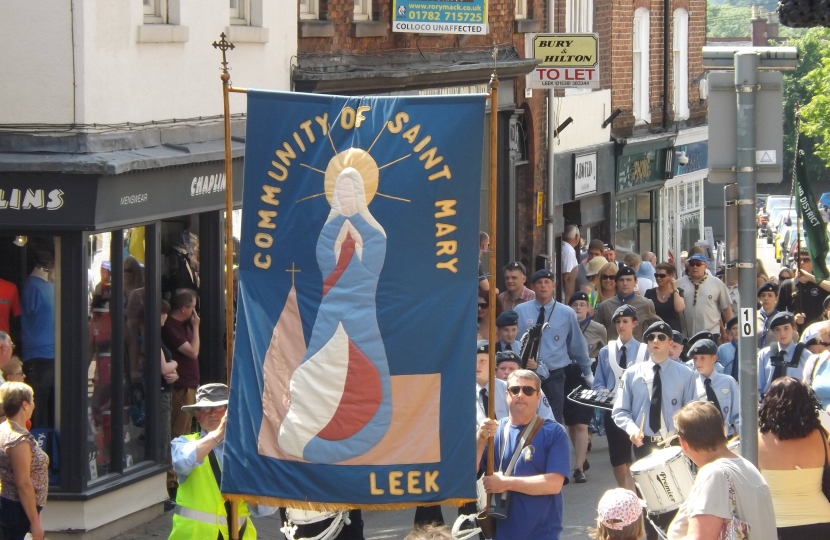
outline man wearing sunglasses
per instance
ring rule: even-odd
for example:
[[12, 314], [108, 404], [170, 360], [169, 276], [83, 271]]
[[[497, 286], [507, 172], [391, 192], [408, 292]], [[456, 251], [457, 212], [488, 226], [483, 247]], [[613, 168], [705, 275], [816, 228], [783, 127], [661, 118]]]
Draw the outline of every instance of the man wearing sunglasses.
[[489, 436], [494, 436], [495, 474], [484, 477], [484, 486], [489, 494], [511, 492], [507, 519], [496, 520], [495, 540], [533, 539], [538, 540], [558, 540], [563, 529], [562, 525], [564, 505], [561, 491], [568, 478], [570, 463], [570, 443], [563, 427], [555, 422], [545, 419], [535, 434], [528, 433], [529, 438], [516, 463], [512, 474], [508, 476], [503, 474], [516, 450], [523, 432], [537, 414], [538, 403], [542, 399], [540, 378], [533, 372], [528, 370], [517, 370], [508, 377], [506, 398], [510, 414], [498, 422], [489, 419], [482, 423], [477, 435], [477, 450], [480, 471], [486, 468], [485, 450]]
[[[669, 360], [668, 353], [673, 340], [672, 329], [666, 322], [658, 321], [649, 326], [644, 335], [648, 348], [650, 359], [632, 366], [623, 373], [617, 393], [612, 416], [616, 425], [627, 433], [633, 445], [635, 460], [642, 459], [660, 448], [659, 444], [676, 433], [673, 418], [674, 414], [687, 403], [696, 399], [695, 373], [677, 362]], [[655, 518], [656, 525], [667, 528], [677, 511], [662, 514]], [[657, 539], [657, 534], [650, 524], [646, 529], [648, 540]]]
[[587, 343], [582, 333], [575, 313], [572, 308], [554, 300], [555, 282], [554, 274], [548, 270], [544, 269], [536, 272], [530, 281], [537, 298], [533, 301], [518, 305], [515, 309], [518, 316], [518, 335], [522, 336], [529, 328], [547, 323], [549, 326], [542, 332], [536, 361], [537, 365], [536, 372], [543, 381], [542, 388], [549, 402], [557, 422], [564, 424], [563, 410], [565, 395], [565, 367], [573, 362], [578, 365], [586, 382], [587, 387], [594, 383]]
[[728, 289], [724, 283], [708, 272], [706, 259], [704, 255], [696, 253], [687, 260], [687, 274], [678, 280], [677, 287], [683, 290], [685, 306], [682, 316], [685, 320], [686, 335], [693, 335], [703, 331], [711, 332], [717, 335], [722, 335], [723, 341], [729, 341], [723, 330], [723, 323], [733, 318], [732, 303]]
[[635, 308], [638, 318], [639, 324], [634, 330], [633, 337], [639, 341], [642, 339], [643, 331], [650, 324], [659, 320], [656, 314], [654, 305], [652, 301], [635, 293], [634, 289], [637, 284], [636, 270], [629, 266], [621, 266], [615, 276], [617, 291], [617, 295], [603, 301], [597, 305], [594, 320], [606, 327], [608, 340], [614, 340], [619, 337], [613, 320], [613, 316], [617, 309], [623, 305], [629, 305]]
[[802, 329], [811, 324], [820, 320], [823, 314], [823, 303], [830, 293], [830, 281], [825, 280], [818, 283], [813, 273], [812, 262], [807, 249], [802, 247], [799, 253], [800, 268], [796, 273], [795, 278], [787, 280], [781, 285], [776, 308], [779, 312], [788, 311], [795, 314], [795, 323]]

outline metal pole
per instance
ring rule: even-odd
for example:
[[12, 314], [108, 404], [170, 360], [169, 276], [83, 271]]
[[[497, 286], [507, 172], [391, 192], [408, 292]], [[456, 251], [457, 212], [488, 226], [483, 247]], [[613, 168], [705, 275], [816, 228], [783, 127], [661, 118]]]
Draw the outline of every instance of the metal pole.
[[[497, 228], [496, 224], [497, 214], [497, 175], [498, 137], [498, 93], [499, 81], [494, 71], [490, 80], [490, 140], [489, 144], [490, 186], [489, 228], [490, 242], [489, 265], [489, 317], [488, 324], [489, 356], [488, 417], [495, 420], [495, 344], [497, 340], [495, 323], [496, 315], [496, 262]], [[494, 472], [494, 437], [489, 437], [486, 464], [486, 474], [491, 476]]]
[[759, 55], [755, 52], [738, 52], [734, 55], [735, 83], [737, 98], [737, 160], [738, 216], [738, 272], [740, 313], [739, 318], [740, 331], [739, 352], [741, 407], [741, 455], [757, 466], [758, 446], [757, 432], [758, 416], [757, 343], [755, 334], [756, 314], [756, 271], [755, 267], [757, 254], [755, 214], [756, 183], [755, 172], [756, 129], [755, 118]]
[[[558, 126], [555, 111], [555, 91], [551, 88], [548, 92], [547, 110], [548, 114], [548, 127], [547, 131], [548, 139], [548, 170], [546, 190], [546, 250], [549, 257], [548, 262], [550, 270], [555, 271], [554, 227], [554, 185], [555, 163], [555, 133]], [[555, 2], [549, 1], [547, 5], [547, 30], [550, 34], [555, 32]]]

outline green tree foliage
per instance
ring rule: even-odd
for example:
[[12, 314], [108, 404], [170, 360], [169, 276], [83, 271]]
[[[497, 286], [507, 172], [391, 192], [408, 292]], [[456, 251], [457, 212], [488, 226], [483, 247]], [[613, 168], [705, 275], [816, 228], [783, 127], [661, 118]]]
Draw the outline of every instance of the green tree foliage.
[[801, 146], [806, 155], [805, 164], [811, 178], [818, 180], [830, 177], [826, 168], [830, 160], [830, 28], [811, 28], [802, 37], [789, 40], [787, 45], [797, 47], [799, 51], [799, 61], [797, 69], [791, 72], [785, 72], [784, 81], [784, 183], [790, 182], [791, 178], [795, 139], [795, 111], [798, 104], [802, 105], [802, 123]]
[[735, 6], [727, 4], [717, 4], [709, 2], [707, 8], [707, 37], [745, 37], [749, 36], [751, 12], [751, 6]]

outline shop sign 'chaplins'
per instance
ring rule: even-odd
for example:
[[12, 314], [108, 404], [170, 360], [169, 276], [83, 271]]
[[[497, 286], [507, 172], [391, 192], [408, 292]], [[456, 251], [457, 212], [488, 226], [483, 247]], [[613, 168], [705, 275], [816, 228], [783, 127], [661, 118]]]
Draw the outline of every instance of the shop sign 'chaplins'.
[[468, 460], [474, 451], [475, 404], [454, 389], [468, 385], [470, 368], [445, 359], [465, 357], [466, 345], [475, 339], [475, 313], [465, 307], [474, 303], [478, 264], [476, 248], [485, 106], [484, 94], [426, 97], [340, 97], [249, 90], [239, 281], [239, 303], [222, 492], [231, 497], [298, 508], [396, 508], [475, 498], [475, 473]]
[[0, 190], [0, 210], [10, 209], [11, 210], [26, 210], [35, 209], [58, 210], [64, 205], [63, 197], [64, 193], [61, 189], [53, 189], [48, 191], [41, 189], [22, 189]]

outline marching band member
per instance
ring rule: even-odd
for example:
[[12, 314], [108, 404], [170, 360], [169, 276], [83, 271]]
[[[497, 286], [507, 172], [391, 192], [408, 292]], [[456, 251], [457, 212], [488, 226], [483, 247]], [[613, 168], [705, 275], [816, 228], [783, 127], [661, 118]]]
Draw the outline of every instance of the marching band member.
[[708, 401], [714, 404], [723, 417], [727, 435], [732, 436], [738, 434], [740, 430], [740, 395], [737, 383], [731, 376], [715, 371], [715, 365], [717, 358], [718, 348], [713, 340], [704, 339], [696, 342], [690, 351], [698, 376], [696, 382], [697, 396], [699, 401]]
[[690, 367], [683, 361], [683, 354], [686, 341], [682, 333], [676, 330], [672, 330], [673, 341], [669, 350], [669, 359], [673, 360], [686, 367]]
[[772, 343], [772, 339], [768, 339], [768, 334], [770, 330], [770, 323], [772, 319], [778, 312], [776, 306], [778, 299], [778, 285], [772, 282], [767, 282], [759, 287], [757, 295], [761, 307], [758, 311], [757, 316], [758, 347], [762, 348]]
[[500, 338], [496, 345], [496, 352], [507, 351], [511, 351], [517, 353], [521, 353], [521, 343], [517, 342], [518, 324], [518, 316], [514, 310], [509, 310], [501, 313], [496, 320], [497, 333]]
[[[592, 408], [565, 399], [563, 410], [564, 421], [574, 448], [576, 466], [573, 472], [573, 478], [576, 483], [583, 483], [587, 482], [584, 472], [589, 468], [587, 453], [589, 438], [588, 426], [592, 419], [594, 413]], [[588, 316], [589, 308], [589, 297], [585, 292], [577, 291], [571, 297], [568, 304], [576, 313], [579, 326], [587, 344], [589, 357], [594, 361], [607, 340], [606, 328], [595, 322]], [[575, 364], [571, 364], [566, 369], [565, 394], [567, 395], [584, 384], [580, 367]], [[591, 366], [595, 370], [595, 363]]]
[[[696, 399], [695, 373], [668, 359], [668, 352], [673, 339], [672, 329], [668, 324], [658, 321], [649, 326], [643, 335], [648, 345], [650, 359], [635, 365], [623, 372], [612, 414], [614, 422], [630, 436], [636, 460], [642, 459], [658, 449], [657, 445], [675, 434], [673, 416], [683, 405]], [[654, 519], [658, 527], [667, 527], [675, 515], [674, 511], [661, 514]], [[647, 539], [658, 538], [650, 523], [647, 528]]]
[[[629, 366], [644, 362], [647, 356], [647, 347], [632, 337], [638, 323], [636, 309], [629, 305], [621, 305], [614, 313], [612, 318], [618, 337], [600, 350], [593, 389], [615, 391], [624, 372]], [[631, 451], [632, 444], [628, 434], [614, 423], [610, 411], [605, 410], [606, 435], [608, 443], [609, 455], [615, 478], [619, 486], [634, 491], [634, 484], [629, 469], [632, 462]]]
[[794, 343], [795, 327], [795, 318], [793, 314], [784, 310], [773, 317], [770, 327], [776, 341], [758, 352], [758, 386], [760, 398], [764, 395], [774, 380], [785, 375], [801, 380], [803, 375], [803, 366], [811, 354], [804, 343]]
[[725, 343], [719, 346], [717, 350], [717, 363], [715, 367], [721, 367], [719, 371], [732, 377], [735, 381], [739, 381], [738, 342], [738, 317], [733, 317], [726, 325], [727, 332], [731, 339], [730, 343]]
[[[683, 357], [687, 359], [685, 363], [693, 373], [695, 369], [693, 360], [689, 352], [695, 343], [701, 340], [707, 339], [717, 343], [719, 336], [707, 331], [703, 331], [695, 334], [687, 341]], [[720, 373], [724, 370], [719, 364], [715, 364], [715, 370]]]

